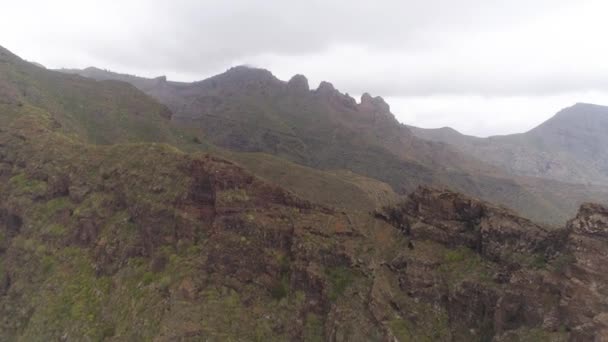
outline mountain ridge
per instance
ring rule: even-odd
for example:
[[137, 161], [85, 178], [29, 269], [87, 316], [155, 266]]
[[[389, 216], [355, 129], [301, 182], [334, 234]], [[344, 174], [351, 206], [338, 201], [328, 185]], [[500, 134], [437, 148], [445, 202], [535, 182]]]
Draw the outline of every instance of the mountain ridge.
[[490, 164], [509, 170], [513, 174], [525, 176], [542, 177], [573, 183], [608, 185], [608, 155], [603, 152], [602, 146], [608, 146], [608, 140], [603, 133], [608, 129], [608, 107], [594, 104], [578, 103], [560, 111], [545, 122], [523, 133], [482, 138], [466, 136], [454, 131], [423, 129], [410, 126], [411, 131], [421, 138], [449, 144], [462, 152], [477, 156]]
[[[202, 136], [214, 144], [234, 151], [267, 153], [302, 165], [323, 170], [344, 169], [388, 183], [397, 193], [405, 194], [424, 184], [443, 186], [515, 208], [529, 217], [541, 220], [551, 217], [556, 222], [564, 220], [575, 213], [579, 198], [605, 202], [608, 197], [601, 195], [601, 190], [591, 196], [583, 189], [572, 191], [571, 187], [554, 184], [553, 188], [565, 190], [547, 191], [543, 182], [532, 179], [519, 179], [495, 166], [480, 160], [477, 156], [465, 153], [447, 144], [418, 138], [408, 127], [398, 122], [390, 110], [390, 106], [380, 97], [363, 94], [359, 102], [349, 95], [339, 92], [330, 82], [322, 81], [316, 89], [311, 89], [305, 76], [296, 74], [288, 81], [279, 80], [270, 71], [244, 66], [238, 66], [204, 80], [191, 83], [176, 83], [137, 78], [131, 80], [132, 84], [170, 108], [173, 112], [172, 121], [178, 125], [201, 131]], [[121, 74], [96, 70], [98, 74], [88, 76], [98, 79], [119, 78], [128, 82], [129, 78]], [[575, 202], [566, 204], [568, 197], [576, 198]], [[71, 69], [71, 73], [82, 73]]]

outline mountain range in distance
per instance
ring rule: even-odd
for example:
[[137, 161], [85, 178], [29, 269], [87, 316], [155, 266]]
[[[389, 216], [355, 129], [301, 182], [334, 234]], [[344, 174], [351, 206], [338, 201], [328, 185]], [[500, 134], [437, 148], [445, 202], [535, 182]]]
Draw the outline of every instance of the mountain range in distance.
[[[167, 81], [165, 77], [150, 79], [111, 72], [92, 67], [82, 70], [62, 70], [98, 80], [118, 80], [130, 83], [169, 107], [173, 113], [172, 121], [179, 125], [197, 128], [207, 141], [227, 149], [246, 152], [265, 152], [316, 169], [344, 169], [388, 183], [397, 193], [406, 194], [422, 184], [446, 187], [510, 207], [535, 220], [552, 223], [563, 222], [573, 215], [580, 204], [589, 201], [605, 203], [608, 199], [608, 187], [604, 178], [608, 173], [600, 165], [607, 161], [602, 148], [602, 115], [600, 106], [578, 105], [573, 107], [575, 112], [560, 114], [527, 134], [483, 139], [463, 136], [450, 129], [426, 130], [400, 124], [391, 112], [388, 104], [381, 98], [364, 94], [359, 102], [337, 90], [329, 82], [322, 82], [317, 89], [311, 90], [305, 77], [298, 74], [287, 82], [279, 80], [266, 70], [241, 66], [232, 68], [224, 73], [199, 82], [188, 83]], [[587, 123], [594, 131], [585, 131], [581, 121], [572, 126], [567, 118], [576, 121], [577, 114], [586, 115]], [[588, 148], [596, 145], [594, 152]]]
[[410, 126], [410, 130], [417, 136], [429, 140], [447, 143], [462, 152], [477, 156], [484, 161], [518, 175], [547, 178], [572, 183], [595, 184], [608, 184], [608, 153], [603, 146], [607, 146], [608, 138], [605, 133], [608, 128], [608, 107], [592, 104], [578, 103], [562, 110], [547, 121], [525, 133], [481, 138], [463, 135], [450, 128], [424, 129]]
[[[238, 67], [200, 82], [181, 83], [116, 74], [96, 69], [55, 71], [43, 69], [0, 47], [0, 340], [13, 341], [164, 341], [187, 340], [286, 341], [596, 341], [608, 336], [608, 206], [584, 202], [606, 202], [608, 192], [602, 183], [562, 178], [563, 174], [527, 174], [473, 154], [457, 143], [420, 138], [421, 131], [398, 123], [384, 99], [364, 94], [359, 102], [325, 82], [313, 90], [301, 74], [284, 83], [266, 70]], [[566, 126], [562, 119], [541, 129], [537, 150], [553, 140], [557, 145], [550, 158], [573, 157], [602, 156], [584, 147], [601, 138], [571, 137], [594, 123]], [[591, 111], [578, 105], [573, 112], [586, 117]], [[588, 120], [600, 120], [601, 106]]]

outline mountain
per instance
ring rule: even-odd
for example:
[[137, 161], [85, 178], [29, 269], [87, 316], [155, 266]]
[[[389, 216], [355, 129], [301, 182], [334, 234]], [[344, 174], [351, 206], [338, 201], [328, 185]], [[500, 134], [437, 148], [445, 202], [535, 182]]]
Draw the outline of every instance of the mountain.
[[[200, 82], [188, 83], [169, 82], [163, 77], [148, 79], [89, 68], [82, 70], [61, 70], [70, 73], [76, 73], [99, 80], [119, 80], [129, 82], [167, 105], [174, 113], [173, 121], [182, 124], [199, 127], [208, 139], [217, 145], [240, 151], [268, 152], [303, 164], [324, 168], [334, 168], [342, 166], [349, 159], [338, 154], [348, 151], [356, 151], [359, 144], [377, 149], [379, 154], [386, 153], [394, 154], [411, 163], [418, 161], [433, 167], [459, 169], [490, 168], [471, 159], [463, 161], [438, 145], [416, 139], [405, 126], [398, 123], [383, 98], [363, 94], [360, 104], [347, 94], [342, 94], [329, 83], [324, 81], [316, 90], [310, 90], [307, 79], [301, 75], [296, 75], [288, 82], [280, 81], [266, 70], [240, 66]], [[438, 158], [443, 158], [442, 163], [437, 163]]]
[[92, 82], [86, 78], [49, 71], [23, 60], [0, 47], [0, 104], [6, 112], [26, 112], [41, 109], [50, 114], [56, 122], [64, 131], [93, 143], [109, 143], [135, 141], [171, 141], [171, 134], [166, 124], [172, 113], [164, 106], [146, 96], [129, 84], [114, 81], [100, 82]]
[[433, 141], [444, 142], [465, 153], [469, 154], [509, 172], [518, 175], [548, 178], [565, 182], [608, 185], [608, 153], [606, 148], [608, 144], [608, 107], [590, 104], [578, 103], [559, 112], [553, 117], [537, 127], [525, 133], [485, 138], [479, 138], [463, 135], [450, 128], [434, 129], [425, 129], [410, 127], [411, 131], [419, 137]]
[[[235, 152], [214, 147], [190, 131], [170, 124], [176, 115], [128, 84], [94, 80], [40, 69], [0, 49], [0, 121], [0, 340], [45, 341], [97, 340], [118, 341], [231, 340], [248, 341], [599, 341], [607, 334], [608, 208], [595, 204], [584, 204], [575, 218], [560, 227], [550, 227], [530, 221], [505, 208], [447, 190], [420, 187], [398, 202], [386, 184], [345, 170], [314, 169], [264, 153]], [[385, 137], [377, 137], [378, 143], [389, 150]]]
[[[304, 167], [298, 167], [284, 160], [265, 155], [257, 155], [253, 163], [251, 156], [219, 149], [203, 139], [199, 139], [200, 132], [172, 124], [170, 119], [173, 114], [167, 107], [150, 98], [128, 83], [109, 80], [98, 82], [84, 77], [47, 70], [25, 61], [4, 49], [0, 49], [0, 108], [3, 114], [0, 118], [0, 124], [6, 126], [17, 115], [39, 114], [49, 118], [58, 129], [69, 137], [88, 143], [105, 144], [150, 142], [170, 144], [186, 151], [214, 152], [228, 159], [238, 159], [255, 171], [263, 171], [263, 175], [271, 175], [270, 169], [260, 169], [265, 165], [273, 165], [276, 171], [273, 175], [274, 181], [305, 198], [344, 208], [355, 208], [359, 210], [373, 210], [379, 202], [386, 203], [396, 196], [388, 186], [378, 181], [370, 185], [371, 180], [348, 179]], [[381, 200], [377, 194], [371, 195], [370, 191], [381, 191], [385, 197]]]
[[[388, 184], [399, 194], [409, 193], [421, 185], [434, 185], [459, 191], [516, 209], [526, 216], [536, 220], [562, 224], [575, 213], [579, 204], [586, 201], [608, 202], [608, 188], [600, 188], [590, 192], [585, 187], [575, 188], [555, 182], [547, 190], [545, 181], [530, 178], [518, 179], [498, 168], [447, 145], [418, 138], [404, 125], [398, 123], [384, 99], [364, 94], [359, 102], [347, 94], [340, 93], [329, 82], [322, 82], [317, 89], [311, 90], [305, 77], [298, 74], [285, 83], [266, 70], [240, 66], [199, 82], [185, 83], [167, 81], [165, 77], [150, 79], [115, 73], [95, 68], [80, 70], [60, 70], [67, 73], [75, 73], [101, 81], [114, 80], [126, 81], [168, 106], [174, 114], [171, 119], [177, 126], [198, 130], [205, 140], [228, 150], [246, 152], [263, 152], [306, 166], [324, 171], [347, 170]], [[251, 166], [256, 163], [244, 163]]]
[[187, 155], [167, 145], [148, 143], [104, 146], [79, 143], [58, 132], [49, 120], [35, 115], [22, 115], [0, 131], [0, 311], [1, 340], [171, 340], [182, 339], [343, 341], [422, 340], [588, 340], [606, 334], [604, 289], [595, 284], [606, 284], [606, 260], [608, 208], [587, 205], [567, 228], [555, 230], [532, 223], [498, 207], [454, 193], [421, 188], [403, 202], [371, 214], [350, 215], [305, 201], [258, 179], [228, 161], [209, 155]]

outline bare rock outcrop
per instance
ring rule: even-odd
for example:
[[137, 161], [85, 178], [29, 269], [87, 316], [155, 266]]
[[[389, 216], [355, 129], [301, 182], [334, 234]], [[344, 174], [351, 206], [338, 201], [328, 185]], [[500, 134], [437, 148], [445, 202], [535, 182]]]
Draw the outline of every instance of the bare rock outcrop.
[[[605, 206], [594, 204], [584, 204], [576, 217], [567, 223], [567, 229], [571, 231], [569, 236], [567, 248], [572, 257], [571, 262], [564, 273], [566, 280], [562, 282], [563, 286], [562, 290], [563, 296], [560, 304], [562, 314], [568, 325], [572, 327], [573, 335], [579, 340], [608, 341], [608, 210]], [[601, 336], [600, 340], [596, 336]]]
[[309, 92], [310, 90], [309, 84], [307, 78], [303, 75], [299, 74], [294, 76], [287, 82], [288, 89], [297, 94], [300, 94]]
[[[497, 341], [519, 340], [534, 336], [573, 341], [605, 341], [608, 336], [608, 208], [595, 204], [584, 204], [576, 217], [562, 229], [552, 229], [519, 217], [509, 210], [450, 191], [421, 187], [400, 204], [376, 212], [376, 216], [390, 223], [401, 231], [410, 240], [410, 250], [401, 264], [406, 265], [403, 269], [386, 265], [391, 275], [397, 278], [402, 291], [419, 301], [444, 308], [449, 318], [451, 332], [460, 338], [484, 338]], [[418, 254], [417, 248], [429, 243], [448, 248], [447, 257], [431, 262], [413, 256]], [[454, 280], [453, 276], [444, 278], [453, 260], [468, 260], [469, 274], [462, 274], [463, 279]], [[398, 301], [394, 298], [373, 298], [379, 301]]]

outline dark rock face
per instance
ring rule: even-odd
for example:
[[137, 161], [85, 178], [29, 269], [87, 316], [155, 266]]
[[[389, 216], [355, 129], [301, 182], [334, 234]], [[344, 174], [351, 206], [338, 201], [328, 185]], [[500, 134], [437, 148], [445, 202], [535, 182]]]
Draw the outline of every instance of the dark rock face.
[[550, 232], [545, 228], [521, 217], [506, 209], [493, 206], [487, 203], [450, 191], [440, 191], [422, 186], [418, 191], [411, 194], [402, 207], [389, 209], [380, 216], [397, 225], [408, 235], [415, 239], [429, 239], [451, 247], [465, 246], [476, 251], [485, 257], [498, 261], [513, 253], [554, 253], [552, 243], [558, 244], [559, 236]]
[[[411, 262], [403, 269], [388, 267], [399, 279], [401, 290], [420, 300], [445, 306], [454, 333], [461, 329], [475, 331], [474, 336], [498, 340], [519, 338], [529, 330], [545, 331], [548, 336], [561, 334], [573, 341], [603, 341], [608, 335], [608, 239], [606, 233], [608, 229], [608, 207], [592, 204], [582, 205], [577, 217], [569, 222], [565, 229], [551, 230], [518, 217], [507, 210], [448, 191], [420, 188], [399, 206], [384, 209], [376, 215], [391, 223], [411, 240], [414, 250], [425, 241], [431, 241], [450, 248], [465, 248], [478, 255], [481, 262], [490, 268], [480, 271], [493, 273], [491, 280], [468, 280], [442, 287], [437, 274], [444, 266], [428, 264], [424, 267], [416, 266], [419, 262]], [[424, 288], [435, 289], [427, 292]]]
[[379, 96], [374, 98], [369, 93], [364, 93], [361, 98], [361, 102], [359, 106], [360, 110], [365, 110], [376, 113], [383, 114], [387, 114], [393, 116], [390, 113], [390, 106], [385, 102], [383, 98]]
[[301, 94], [305, 94], [310, 91], [309, 84], [307, 78], [303, 75], [299, 74], [292, 77], [287, 84], [288, 88], [295, 93]]
[[577, 234], [590, 236], [594, 236], [600, 238], [608, 238], [608, 209], [604, 206], [596, 204], [587, 203], [582, 205], [576, 218], [569, 222], [569, 227]]
[[[29, 334], [56, 340], [69, 328], [74, 337], [86, 337], [93, 322], [103, 321], [126, 333], [143, 331], [160, 340], [217, 335], [217, 331], [246, 340], [256, 339], [252, 331], [261, 326], [267, 339], [290, 340], [320, 340], [347, 341], [390, 340], [480, 341], [545, 340], [600, 341], [606, 334], [607, 294], [606, 207], [583, 205], [578, 216], [563, 229], [553, 230], [523, 219], [508, 210], [450, 191], [420, 188], [401, 203], [378, 211], [375, 218], [362, 212], [342, 212], [299, 199], [288, 191], [260, 180], [232, 162], [210, 155], [186, 155], [155, 144], [120, 147], [68, 146], [56, 152], [30, 149], [27, 140], [0, 131], [1, 153], [17, 154], [0, 192], [0, 243], [0, 311], [7, 319], [0, 322], [0, 340], [14, 340], [21, 335], [14, 322], [33, 322]], [[65, 302], [76, 308], [90, 307], [91, 316], [58, 316], [58, 323], [49, 324], [47, 318], [55, 315], [35, 310], [43, 299], [59, 312], [65, 312]], [[24, 126], [29, 140], [43, 139], [38, 146], [60, 141], [29, 122]], [[75, 162], [67, 157], [84, 153], [95, 159]], [[119, 313], [125, 303], [137, 303], [138, 310]], [[159, 330], [149, 330], [149, 321], [160, 326]], [[98, 297], [91, 306], [91, 293]], [[105, 293], [94, 291], [103, 285]]]
[[571, 233], [568, 240], [567, 248], [573, 257], [573, 261], [565, 271], [565, 276], [567, 280], [563, 282], [563, 296], [561, 304], [561, 313], [572, 328], [573, 334], [579, 340], [591, 340], [604, 341], [597, 336], [608, 338], [608, 207], [594, 204], [584, 204], [575, 219], [571, 220], [567, 226]]
[[322, 81], [316, 91], [318, 94], [325, 95], [334, 95], [337, 91], [333, 85], [333, 84], [326, 81]]

